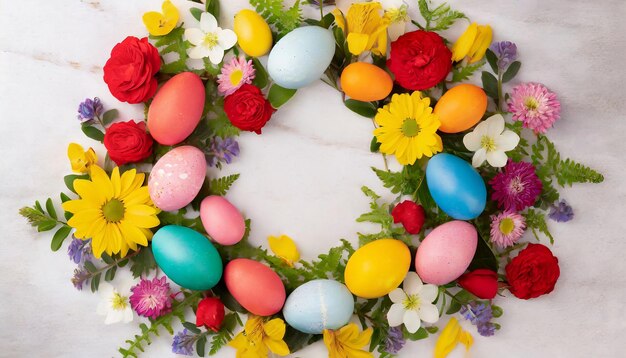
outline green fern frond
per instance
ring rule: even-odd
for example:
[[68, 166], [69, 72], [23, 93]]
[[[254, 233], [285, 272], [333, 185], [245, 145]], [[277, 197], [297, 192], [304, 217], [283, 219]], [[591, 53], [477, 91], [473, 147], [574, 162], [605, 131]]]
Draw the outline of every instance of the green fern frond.
[[250, 0], [250, 4], [255, 7], [256, 11], [271, 25], [273, 26], [278, 33], [278, 36], [281, 37], [298, 27], [299, 27], [302, 21], [302, 10], [300, 6], [300, 0], [297, 0], [292, 7], [285, 9], [282, 0]]

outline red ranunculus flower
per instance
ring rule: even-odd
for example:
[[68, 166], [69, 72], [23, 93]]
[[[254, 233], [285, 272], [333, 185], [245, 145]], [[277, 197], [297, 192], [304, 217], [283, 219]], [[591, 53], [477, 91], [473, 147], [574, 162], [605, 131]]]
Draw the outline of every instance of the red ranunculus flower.
[[498, 276], [496, 272], [488, 269], [477, 269], [473, 271], [462, 275], [458, 280], [459, 285], [463, 288], [477, 297], [483, 299], [492, 299], [496, 296], [498, 289]]
[[144, 122], [137, 123], [132, 121], [115, 123], [106, 130], [104, 138], [104, 144], [109, 154], [109, 157], [118, 165], [142, 161], [152, 154], [153, 140], [151, 136], [146, 132], [146, 126]]
[[558, 260], [546, 246], [539, 244], [528, 244], [528, 246], [517, 255], [505, 268], [507, 280], [510, 286], [509, 289], [516, 297], [523, 299], [535, 298], [548, 293], [552, 292], [560, 275], [560, 270], [558, 264]]
[[269, 101], [266, 100], [259, 88], [249, 84], [244, 84], [236, 91], [224, 99], [224, 109], [229, 119], [234, 126], [242, 130], [251, 131], [261, 135], [261, 130], [270, 118], [274, 111]]
[[114, 97], [123, 102], [134, 103], [140, 103], [145, 101], [154, 96], [157, 89], [157, 81], [154, 75], [159, 71], [161, 64], [161, 60], [157, 49], [149, 43], [147, 38], [139, 39], [130, 35], [125, 40], [118, 44], [112, 49], [110, 57], [103, 68], [104, 72], [104, 81], [108, 86], [110, 91]]
[[418, 30], [401, 35], [397, 40], [391, 43], [390, 55], [387, 64], [391, 72], [395, 75], [395, 79], [398, 84], [403, 87], [410, 90], [423, 90], [433, 87], [446, 78], [451, 69], [452, 63], [452, 53], [446, 46], [440, 36], [437, 33], [420, 30]]
[[218, 298], [212, 297], [208, 297], [200, 300], [196, 313], [196, 326], [200, 327], [203, 326], [216, 332], [220, 330], [220, 327], [224, 319], [225, 313], [224, 305]]
[[394, 207], [391, 213], [392, 214], [394, 223], [402, 223], [406, 231], [411, 234], [418, 234], [423, 226], [425, 219], [425, 212], [422, 206], [417, 204], [414, 202], [409, 200], [405, 200]]

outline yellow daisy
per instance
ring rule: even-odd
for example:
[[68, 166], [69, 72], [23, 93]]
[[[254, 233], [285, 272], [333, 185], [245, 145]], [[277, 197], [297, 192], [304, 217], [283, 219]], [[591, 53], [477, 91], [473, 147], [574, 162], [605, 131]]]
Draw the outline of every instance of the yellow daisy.
[[137, 245], [146, 246], [153, 235], [150, 229], [159, 225], [158, 212], [151, 201], [147, 186], [143, 186], [145, 175], [133, 169], [125, 172], [120, 176], [119, 167], [114, 168], [110, 178], [102, 168], [95, 165], [91, 167], [91, 180], [77, 179], [72, 183], [80, 199], [65, 202], [62, 206], [64, 210], [74, 214], [72, 218], [68, 221], [68, 225], [76, 229], [75, 236], [81, 239], [91, 238], [91, 244], [94, 256], [100, 258], [103, 252], [111, 255], [119, 253], [121, 257], [125, 257], [129, 250], [137, 250]]
[[430, 106], [430, 97], [422, 98], [421, 93], [416, 91], [411, 94], [394, 94], [390, 103], [378, 110], [375, 120], [379, 127], [374, 130], [374, 134], [381, 145], [379, 150], [385, 154], [394, 154], [401, 165], [410, 165], [423, 156], [430, 157], [443, 149], [442, 140], [436, 132], [441, 123]]

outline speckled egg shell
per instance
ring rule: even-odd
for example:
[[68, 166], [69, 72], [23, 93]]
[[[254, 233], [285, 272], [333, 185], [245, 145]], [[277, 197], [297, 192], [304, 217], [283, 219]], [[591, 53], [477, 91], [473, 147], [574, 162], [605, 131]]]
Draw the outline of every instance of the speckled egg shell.
[[478, 235], [475, 227], [469, 223], [462, 221], [451, 221], [437, 227], [429, 233], [419, 246], [415, 258], [415, 265], [416, 271], [421, 279], [425, 282], [437, 285], [443, 285], [451, 282], [463, 274], [470, 264], [474, 256], [477, 246]]
[[250, 312], [259, 316], [270, 316], [280, 311], [285, 301], [286, 295], [284, 286], [280, 278], [273, 270], [261, 263], [253, 260], [240, 258], [230, 261], [226, 266], [224, 273], [224, 279], [228, 290], [238, 303]]
[[204, 227], [209, 236], [218, 243], [222, 245], [234, 245], [242, 239], [245, 233], [245, 222], [243, 217], [239, 210], [226, 199], [220, 196], [208, 196], [202, 202], [200, 208], [200, 216]]
[[348, 323], [352, 316], [354, 308], [354, 298], [346, 286], [336, 281], [324, 279], [318, 279], [306, 283], [298, 287], [290, 294], [285, 303], [283, 310], [283, 314], [286, 321], [289, 325], [302, 332], [312, 334], [321, 334], [324, 329], [339, 329]]
[[154, 204], [162, 210], [167, 211], [177, 210], [186, 206], [193, 200], [200, 190], [203, 184], [206, 174], [206, 160], [202, 151], [192, 146], [182, 146], [173, 149], [158, 160], [151, 171], [148, 182], [150, 196]]

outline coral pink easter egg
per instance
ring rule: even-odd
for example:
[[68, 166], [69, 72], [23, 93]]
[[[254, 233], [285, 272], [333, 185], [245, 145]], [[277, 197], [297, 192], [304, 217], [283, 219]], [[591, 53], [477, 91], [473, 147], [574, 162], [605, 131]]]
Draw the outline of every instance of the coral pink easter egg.
[[243, 217], [239, 210], [226, 199], [220, 196], [208, 196], [202, 202], [200, 208], [200, 216], [204, 227], [208, 235], [219, 244], [226, 245], [231, 245], [235, 244], [241, 240], [245, 233], [245, 222]]
[[453, 281], [464, 273], [473, 259], [477, 246], [478, 235], [474, 226], [464, 221], [451, 221], [437, 227], [427, 235], [418, 248], [416, 253], [415, 264], [416, 271], [421, 279], [425, 282], [437, 285], [443, 285]]
[[155, 205], [162, 210], [167, 211], [177, 210], [186, 206], [193, 200], [200, 190], [203, 184], [206, 174], [206, 161], [204, 153], [200, 150], [192, 146], [182, 146], [173, 149], [158, 160], [151, 171], [148, 182], [149, 193], [152, 200]]
[[203, 112], [205, 100], [205, 88], [199, 76], [190, 72], [183, 72], [171, 78], [160, 88], [149, 107], [147, 124], [149, 131], [152, 136], [158, 143], [166, 145], [174, 145], [180, 143], [193, 132], [200, 120]]
[[269, 316], [279, 312], [282, 308], [286, 298], [286, 294], [284, 286], [280, 278], [273, 270], [261, 263], [253, 260], [240, 258], [231, 261], [226, 265], [223, 276], [228, 290], [241, 306], [253, 314], [260, 316]]

